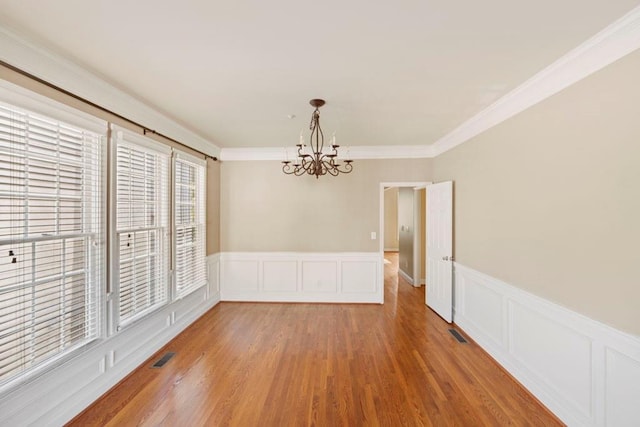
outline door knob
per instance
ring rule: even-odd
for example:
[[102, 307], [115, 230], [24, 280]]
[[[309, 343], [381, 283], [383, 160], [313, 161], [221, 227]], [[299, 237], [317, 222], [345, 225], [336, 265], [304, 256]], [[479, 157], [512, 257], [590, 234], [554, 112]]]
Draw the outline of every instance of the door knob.
[[442, 258], [443, 261], [448, 261], [449, 259], [449, 257], [447, 256], [445, 256], [443, 257]]

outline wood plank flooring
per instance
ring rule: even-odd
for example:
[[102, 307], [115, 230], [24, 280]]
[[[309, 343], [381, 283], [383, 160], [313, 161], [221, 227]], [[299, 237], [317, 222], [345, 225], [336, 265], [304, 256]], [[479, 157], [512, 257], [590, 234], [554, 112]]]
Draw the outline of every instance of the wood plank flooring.
[[[385, 266], [385, 305], [347, 304], [293, 304], [221, 303], [207, 313], [147, 362], [71, 422], [71, 426], [158, 426], [504, 426], [553, 426], [562, 424], [474, 343], [460, 344], [448, 333], [449, 326], [424, 305], [424, 288], [414, 288], [397, 277], [397, 254], [389, 253], [385, 256], [394, 262]], [[161, 370], [149, 367], [167, 351], [177, 353]]]

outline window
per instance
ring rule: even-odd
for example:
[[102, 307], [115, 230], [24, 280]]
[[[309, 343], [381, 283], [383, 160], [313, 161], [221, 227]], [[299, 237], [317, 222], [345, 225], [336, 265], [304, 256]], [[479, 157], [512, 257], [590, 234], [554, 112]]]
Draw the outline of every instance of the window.
[[98, 337], [100, 329], [100, 298], [103, 292], [104, 203], [103, 174], [105, 122], [78, 117], [79, 122], [90, 122], [91, 126], [83, 127], [72, 125], [4, 103], [0, 103], [0, 385], [64, 355]]
[[[0, 81], [0, 235], [0, 390], [11, 387], [63, 360], [92, 341], [103, 338], [165, 306], [171, 301], [188, 295], [206, 284], [205, 241], [205, 161], [181, 152], [173, 154], [168, 146], [116, 126], [107, 141], [107, 123]], [[109, 216], [105, 204], [107, 193], [111, 199]], [[105, 281], [107, 264], [110, 268], [109, 284]], [[171, 287], [172, 265], [176, 280]]]
[[114, 263], [118, 267], [114, 274], [114, 284], [117, 288], [119, 314], [118, 327], [143, 316], [168, 301], [169, 242], [169, 174], [170, 148], [122, 130], [115, 130], [115, 174], [116, 178], [115, 193], [116, 228], [114, 242], [117, 253], [113, 253]]
[[205, 245], [205, 181], [206, 163], [202, 160], [178, 152], [175, 159], [174, 168], [175, 187], [174, 200], [175, 246], [176, 296], [179, 298], [183, 297], [206, 284]]

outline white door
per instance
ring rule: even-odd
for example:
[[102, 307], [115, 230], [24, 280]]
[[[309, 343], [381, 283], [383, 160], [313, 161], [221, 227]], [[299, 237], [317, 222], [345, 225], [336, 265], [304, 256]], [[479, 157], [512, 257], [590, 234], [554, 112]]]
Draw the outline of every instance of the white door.
[[453, 210], [452, 182], [448, 181], [427, 186], [427, 273], [426, 304], [446, 321], [452, 323], [453, 292], [452, 273], [452, 230], [453, 226], [452, 219]]

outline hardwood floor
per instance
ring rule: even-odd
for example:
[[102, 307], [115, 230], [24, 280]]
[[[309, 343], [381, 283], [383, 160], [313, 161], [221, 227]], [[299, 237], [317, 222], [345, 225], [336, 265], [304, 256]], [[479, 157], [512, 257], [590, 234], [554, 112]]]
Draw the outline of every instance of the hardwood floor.
[[[386, 257], [394, 262], [385, 266], [385, 305], [332, 304], [221, 303], [206, 314], [152, 358], [70, 423], [74, 426], [106, 425], [229, 426], [481, 426], [520, 425], [553, 426], [562, 424], [474, 343], [460, 344], [448, 333], [449, 326], [424, 305], [424, 288], [414, 288], [397, 277], [397, 254], [389, 253]], [[155, 360], [169, 350], [178, 353], [162, 369], [150, 369]]]

